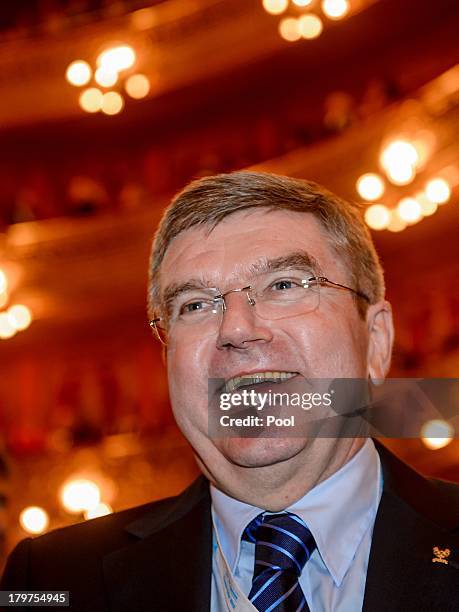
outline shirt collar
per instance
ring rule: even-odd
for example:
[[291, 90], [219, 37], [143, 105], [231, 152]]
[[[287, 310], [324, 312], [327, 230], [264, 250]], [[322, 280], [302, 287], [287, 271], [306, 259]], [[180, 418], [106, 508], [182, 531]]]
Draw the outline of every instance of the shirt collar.
[[[312, 532], [322, 559], [337, 586], [339, 586], [349, 568], [364, 534], [374, 522], [382, 491], [381, 468], [379, 457], [372, 440], [368, 438], [362, 448], [340, 469], [308, 492], [305, 496], [286, 509], [302, 518]], [[232, 498], [211, 485], [212, 510], [223, 553], [234, 573], [238, 561], [242, 533], [249, 522], [264, 510]]]

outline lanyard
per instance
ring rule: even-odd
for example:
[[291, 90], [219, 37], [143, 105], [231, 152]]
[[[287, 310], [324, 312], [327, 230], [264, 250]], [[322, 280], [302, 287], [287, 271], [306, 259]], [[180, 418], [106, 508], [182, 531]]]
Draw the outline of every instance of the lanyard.
[[258, 612], [255, 607], [241, 590], [235, 579], [222, 550], [217, 529], [213, 520], [213, 558], [212, 562], [213, 568], [213, 575], [216, 582], [216, 595], [218, 603], [218, 612]]

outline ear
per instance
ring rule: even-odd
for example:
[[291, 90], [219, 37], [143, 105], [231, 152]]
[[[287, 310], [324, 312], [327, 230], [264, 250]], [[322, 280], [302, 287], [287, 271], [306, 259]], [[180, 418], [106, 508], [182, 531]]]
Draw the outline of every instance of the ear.
[[390, 303], [385, 300], [382, 300], [377, 303], [369, 306], [366, 317], [369, 341], [368, 345], [367, 364], [368, 370], [367, 374], [374, 384], [381, 383], [385, 378], [389, 370], [390, 366], [393, 342], [394, 338], [394, 331], [392, 315], [392, 309]]

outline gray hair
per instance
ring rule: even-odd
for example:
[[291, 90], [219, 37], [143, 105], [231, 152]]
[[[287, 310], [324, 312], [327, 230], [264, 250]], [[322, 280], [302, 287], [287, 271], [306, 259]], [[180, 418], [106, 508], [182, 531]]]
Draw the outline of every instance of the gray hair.
[[[227, 174], [220, 174], [199, 179], [192, 182], [176, 195], [165, 212], [154, 237], [150, 261], [148, 295], [148, 314], [151, 319], [161, 306], [161, 297], [159, 283], [160, 267], [168, 247], [173, 239], [182, 232], [196, 226], [206, 226], [209, 232], [226, 217], [238, 211], [261, 207], [273, 210], [288, 210], [314, 214], [330, 237], [330, 246], [346, 262], [353, 288], [367, 295], [372, 305], [383, 298], [385, 293], [383, 270], [368, 229], [364, 222], [360, 205], [345, 201], [314, 182], [261, 172], [247, 171], [238, 171]], [[356, 298], [360, 316], [365, 317], [367, 304]]]

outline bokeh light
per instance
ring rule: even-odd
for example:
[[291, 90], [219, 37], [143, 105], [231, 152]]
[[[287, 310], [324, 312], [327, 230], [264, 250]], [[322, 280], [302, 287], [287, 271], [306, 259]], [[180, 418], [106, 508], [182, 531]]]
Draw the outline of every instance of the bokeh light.
[[406, 221], [402, 220], [398, 214], [397, 210], [391, 210], [391, 218], [389, 223], [386, 229], [389, 231], [396, 233], [403, 231], [407, 226]]
[[292, 0], [292, 3], [297, 6], [302, 8], [308, 6], [312, 3], [313, 0]]
[[418, 153], [415, 146], [406, 141], [400, 140], [395, 140], [385, 147], [381, 155], [381, 165], [385, 168], [398, 164], [407, 165], [415, 165], [418, 161]]
[[87, 479], [76, 479], [68, 482], [63, 485], [60, 492], [60, 498], [63, 505], [68, 512], [73, 513], [78, 513], [91, 510], [97, 507], [100, 502], [100, 489], [95, 483]]
[[269, 13], [273, 15], [278, 15], [283, 13], [287, 9], [288, 5], [288, 0], [263, 0], [263, 6], [265, 10]]
[[111, 514], [113, 510], [110, 505], [102, 502], [100, 502], [95, 508], [88, 510], [84, 512], [84, 519], [88, 520], [104, 516]]
[[291, 42], [297, 41], [301, 39], [301, 34], [299, 30], [299, 23], [297, 19], [289, 17], [282, 19], [279, 23], [279, 33], [284, 40]]
[[375, 204], [370, 206], [366, 209], [364, 217], [367, 224], [371, 229], [378, 230], [386, 229], [390, 221], [391, 217], [390, 212], [387, 207], [381, 204]]
[[8, 285], [8, 280], [6, 274], [0, 268], [0, 293], [3, 293], [7, 291]]
[[140, 99], [148, 95], [150, 88], [150, 81], [145, 75], [141, 74], [134, 74], [127, 79], [125, 83], [125, 87], [127, 94], [131, 97], [135, 99]]
[[96, 81], [100, 86], [105, 87], [111, 87], [117, 83], [118, 77], [118, 73], [114, 71], [107, 70], [104, 66], [100, 66], [95, 72], [94, 77]]
[[438, 208], [438, 204], [429, 199], [424, 192], [417, 192], [414, 197], [419, 204], [421, 208], [421, 212], [423, 216], [428, 216], [432, 215], [436, 212]]
[[119, 93], [115, 92], [108, 92], [103, 95], [101, 107], [102, 112], [108, 115], [114, 115], [119, 113], [123, 109], [124, 105], [124, 99]]
[[155, 11], [153, 7], [145, 7], [147, 8], [140, 9], [136, 11], [131, 14], [131, 22], [134, 27], [139, 30], [146, 30], [152, 28], [156, 24], [157, 20]]
[[366, 173], [357, 179], [356, 187], [359, 194], [362, 198], [368, 201], [374, 201], [380, 199], [385, 190], [384, 180], [377, 174], [373, 173]]
[[323, 24], [321, 19], [317, 15], [311, 14], [301, 16], [298, 20], [298, 24], [300, 35], [304, 38], [310, 40], [319, 37], [322, 32], [323, 28]]
[[0, 339], [7, 339], [11, 338], [15, 335], [17, 331], [15, 327], [11, 323], [7, 313], [3, 311], [0, 315]]
[[400, 186], [406, 185], [412, 182], [415, 177], [416, 173], [415, 167], [410, 165], [402, 165], [398, 166], [392, 166], [386, 170], [389, 180], [394, 184]]
[[397, 206], [397, 210], [398, 214], [402, 220], [409, 224], [414, 224], [422, 218], [422, 210], [420, 204], [415, 198], [407, 197], [400, 200]]
[[32, 314], [30, 310], [27, 306], [19, 304], [15, 304], [8, 309], [7, 314], [10, 324], [17, 330], [25, 330], [30, 324], [32, 320]]
[[425, 187], [425, 193], [428, 198], [433, 202], [440, 204], [444, 204], [450, 199], [451, 195], [451, 187], [445, 179], [441, 178], [434, 178], [427, 183]]
[[384, 169], [390, 181], [397, 185], [405, 185], [411, 182], [414, 178], [416, 174], [416, 168], [419, 161], [418, 153], [415, 146], [409, 142], [402, 140], [395, 140], [384, 148], [380, 156], [380, 164]]
[[90, 113], [94, 113], [100, 111], [102, 104], [103, 93], [99, 89], [95, 88], [89, 88], [82, 92], [79, 98], [79, 103], [81, 108], [85, 111]]
[[348, 0], [323, 0], [322, 5], [322, 9], [326, 16], [332, 19], [340, 19], [344, 17], [348, 13], [350, 9], [350, 5]]
[[76, 60], [70, 64], [67, 68], [66, 73], [66, 78], [69, 83], [75, 86], [82, 86], [88, 83], [91, 77], [92, 72], [89, 64], [82, 60]]
[[127, 69], [133, 66], [136, 60], [136, 55], [134, 49], [128, 45], [123, 45], [114, 47], [104, 51], [97, 57], [97, 65], [102, 67], [109, 72], [119, 72]]
[[19, 520], [21, 526], [27, 533], [34, 534], [41, 534], [46, 530], [49, 524], [49, 517], [47, 513], [43, 508], [36, 506], [31, 506], [26, 508], [20, 513]]
[[421, 430], [421, 438], [426, 447], [432, 450], [440, 449], [448, 445], [452, 441], [454, 434], [454, 430], [451, 424], [441, 419], [436, 419], [425, 422]]
[[430, 158], [434, 150], [436, 141], [436, 137], [434, 133], [427, 129], [421, 129], [411, 141], [417, 152], [418, 161], [416, 163], [417, 168], [423, 168], [426, 164]]

